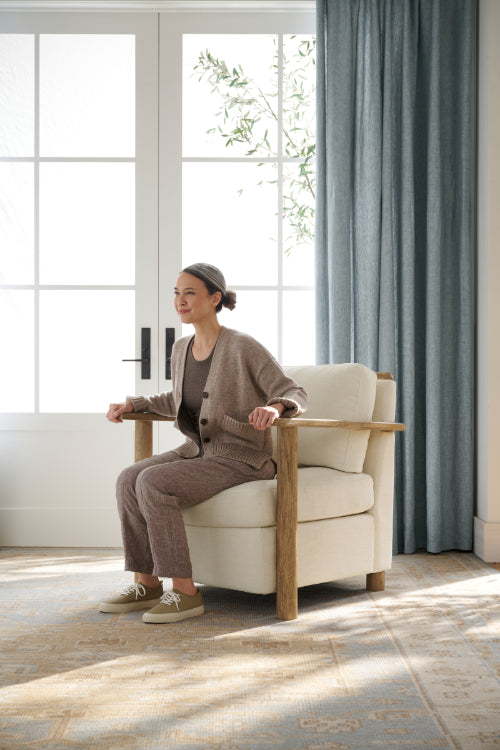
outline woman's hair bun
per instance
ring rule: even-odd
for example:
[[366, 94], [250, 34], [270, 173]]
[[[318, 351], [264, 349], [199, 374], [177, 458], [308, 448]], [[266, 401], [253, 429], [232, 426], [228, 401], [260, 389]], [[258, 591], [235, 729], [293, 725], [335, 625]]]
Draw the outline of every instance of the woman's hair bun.
[[222, 298], [221, 303], [222, 301], [222, 306], [227, 308], [232, 311], [236, 305], [236, 293], [232, 290], [226, 290]]

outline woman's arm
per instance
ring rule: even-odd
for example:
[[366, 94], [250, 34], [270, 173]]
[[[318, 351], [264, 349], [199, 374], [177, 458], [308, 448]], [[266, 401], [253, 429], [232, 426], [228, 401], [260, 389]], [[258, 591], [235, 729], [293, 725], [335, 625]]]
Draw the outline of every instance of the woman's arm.
[[259, 375], [259, 382], [267, 397], [266, 403], [266, 407], [281, 408], [280, 415], [287, 418], [291, 418], [306, 411], [308, 403], [308, 397], [306, 391], [293, 380], [286, 375], [279, 364], [269, 355], [270, 359]]
[[175, 417], [177, 412], [173, 392], [170, 391], [151, 396], [142, 396], [134, 397], [128, 396], [126, 401], [131, 403], [133, 407], [132, 411], [139, 412], [151, 412], [162, 416]]
[[290, 418], [305, 411], [307, 407], [308, 398], [304, 389], [288, 377], [274, 357], [259, 343], [258, 348], [258, 356], [254, 356], [248, 366], [257, 365], [254, 376], [266, 400], [266, 405], [257, 407], [249, 414], [249, 422], [258, 430], [264, 430], [271, 426], [277, 418], [283, 416]]
[[172, 392], [167, 392], [156, 396], [146, 397], [141, 396], [137, 397], [128, 396], [125, 402], [110, 404], [106, 417], [111, 422], [118, 423], [122, 423], [121, 415], [128, 412], [150, 412], [164, 416], [172, 417], [176, 417], [176, 411], [175, 404]]

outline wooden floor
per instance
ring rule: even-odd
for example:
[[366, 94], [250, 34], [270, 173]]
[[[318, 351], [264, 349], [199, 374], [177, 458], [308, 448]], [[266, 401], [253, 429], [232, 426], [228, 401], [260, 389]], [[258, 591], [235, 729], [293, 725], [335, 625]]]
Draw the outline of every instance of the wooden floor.
[[500, 571], [500, 563], [490, 563], [491, 566], [497, 570]]

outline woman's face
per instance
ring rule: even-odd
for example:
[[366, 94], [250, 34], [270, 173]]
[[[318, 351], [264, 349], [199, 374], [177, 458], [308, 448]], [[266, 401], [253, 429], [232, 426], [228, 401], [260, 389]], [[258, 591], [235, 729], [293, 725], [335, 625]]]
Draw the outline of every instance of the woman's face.
[[182, 272], [179, 276], [174, 291], [174, 302], [175, 308], [182, 322], [187, 324], [189, 323], [193, 324], [204, 320], [215, 315], [215, 309], [221, 298], [220, 292], [210, 295], [203, 281], [188, 273]]

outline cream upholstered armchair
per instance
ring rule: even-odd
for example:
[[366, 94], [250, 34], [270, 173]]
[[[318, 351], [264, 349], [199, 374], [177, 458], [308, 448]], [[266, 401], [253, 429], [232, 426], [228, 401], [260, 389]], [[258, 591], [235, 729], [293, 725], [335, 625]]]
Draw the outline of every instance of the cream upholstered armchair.
[[[277, 479], [252, 482], [224, 490], [203, 503], [183, 511], [195, 579], [198, 583], [262, 594], [277, 593], [277, 617], [285, 620], [297, 618], [297, 588], [366, 573], [368, 590], [384, 589], [385, 571], [391, 567], [394, 469], [394, 433], [405, 427], [395, 422], [396, 385], [389, 374], [375, 373], [361, 364], [349, 364], [290, 367], [285, 369], [292, 378], [306, 389], [310, 399], [306, 418], [278, 419], [274, 428]], [[123, 418], [136, 419], [136, 461], [151, 454], [151, 422], [162, 418], [152, 414], [125, 414]]]

